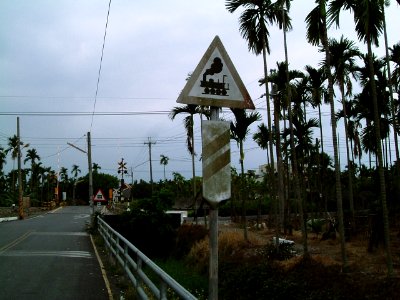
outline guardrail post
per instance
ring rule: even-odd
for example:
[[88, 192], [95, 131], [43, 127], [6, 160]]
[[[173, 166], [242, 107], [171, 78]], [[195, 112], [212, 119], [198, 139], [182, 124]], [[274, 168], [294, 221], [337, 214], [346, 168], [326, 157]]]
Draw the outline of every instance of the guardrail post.
[[160, 299], [163, 300], [167, 300], [167, 286], [165, 282], [161, 279], [159, 280], [161, 280], [160, 285]]
[[115, 238], [115, 250], [117, 260], [120, 255], [119, 252], [119, 246], [118, 248], [119, 242], [119, 238], [117, 235]]
[[128, 246], [125, 242], [124, 244], [124, 269], [125, 271], [128, 267], [127, 262], [128, 250]]
[[[137, 274], [139, 274], [142, 269], [142, 260], [138, 255], [137, 257]], [[137, 278], [136, 284], [137, 284], [136, 288], [139, 288], [141, 285], [141, 280], [139, 275]]]

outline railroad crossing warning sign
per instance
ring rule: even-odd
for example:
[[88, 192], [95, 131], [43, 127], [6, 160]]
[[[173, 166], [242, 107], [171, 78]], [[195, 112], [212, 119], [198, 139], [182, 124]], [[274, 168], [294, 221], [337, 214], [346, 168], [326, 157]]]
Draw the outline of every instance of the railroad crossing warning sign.
[[203, 56], [201, 60], [183, 89], [177, 100], [178, 103], [191, 104], [207, 106], [224, 107], [250, 109], [255, 108], [247, 90], [244, 85], [222, 43], [219, 37], [216, 36]]
[[101, 189], [99, 189], [93, 198], [93, 201], [96, 202], [103, 202], [107, 201]]
[[203, 196], [211, 205], [215, 205], [218, 203], [231, 197], [231, 180], [230, 157], [230, 123], [225, 121], [203, 121], [202, 128], [202, 135], [203, 139], [202, 148], [203, 187]]

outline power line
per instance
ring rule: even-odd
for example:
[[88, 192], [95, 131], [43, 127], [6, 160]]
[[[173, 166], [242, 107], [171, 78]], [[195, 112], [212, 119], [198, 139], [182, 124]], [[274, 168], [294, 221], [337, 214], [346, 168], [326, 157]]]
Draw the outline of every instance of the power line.
[[0, 115], [5, 116], [46, 116], [44, 117], [51, 116], [92, 116], [96, 115], [97, 116], [123, 116], [128, 115], [126, 116], [135, 115], [168, 115], [171, 111], [139, 111], [103, 112], [69, 112], [41, 111], [34, 112], [30, 111], [24, 112], [18, 112], [13, 111], [9, 112], [0, 112]]
[[100, 61], [98, 75], [96, 89], [92, 115], [90, 128], [89, 132], [91, 131], [93, 124], [93, 120], [94, 118], [96, 105], [98, 92], [100, 79], [101, 75], [102, 62], [103, 60], [104, 50], [106, 37], [108, 24], [109, 18], [110, 8], [111, 4], [111, 0], [109, 2], [109, 3], [106, 22], [104, 35], [102, 48]]
[[[73, 100], [92, 100], [93, 98], [94, 97], [84, 96], [48, 96], [28, 95], [0, 95], [0, 100], [2, 100], [7, 101], [7, 97], [8, 98], [12, 99], [12, 101], [24, 99], [47, 100], [66, 100], [64, 99]], [[99, 99], [122, 100], [170, 100], [173, 98], [161, 97], [128, 97], [108, 96], [100, 96], [102, 97], [97, 97], [98, 101]]]

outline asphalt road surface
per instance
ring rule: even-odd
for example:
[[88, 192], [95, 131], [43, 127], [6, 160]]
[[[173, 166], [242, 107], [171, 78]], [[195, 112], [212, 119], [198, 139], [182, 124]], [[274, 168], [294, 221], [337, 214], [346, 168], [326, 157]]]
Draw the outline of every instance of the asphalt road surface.
[[109, 295], [90, 237], [86, 232], [86, 223], [90, 221], [91, 208], [87, 207], [65, 207], [43, 215], [30, 219], [0, 223], [0, 299], [109, 299]]

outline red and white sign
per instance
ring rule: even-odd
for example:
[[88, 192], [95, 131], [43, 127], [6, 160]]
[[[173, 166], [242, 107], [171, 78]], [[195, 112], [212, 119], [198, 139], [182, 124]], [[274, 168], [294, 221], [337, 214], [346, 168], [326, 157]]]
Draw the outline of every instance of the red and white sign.
[[104, 195], [104, 194], [101, 189], [99, 189], [93, 198], [93, 201], [96, 202], [105, 202], [107, 201]]

